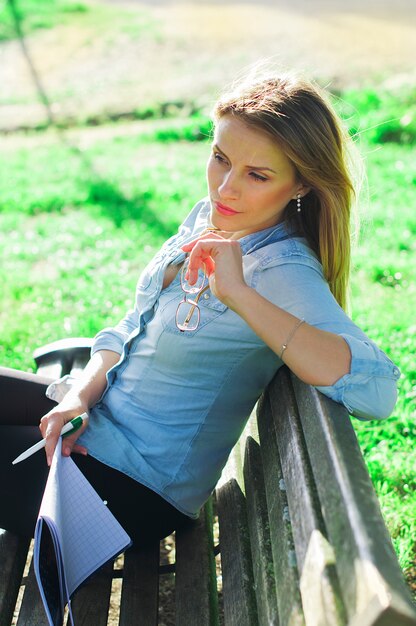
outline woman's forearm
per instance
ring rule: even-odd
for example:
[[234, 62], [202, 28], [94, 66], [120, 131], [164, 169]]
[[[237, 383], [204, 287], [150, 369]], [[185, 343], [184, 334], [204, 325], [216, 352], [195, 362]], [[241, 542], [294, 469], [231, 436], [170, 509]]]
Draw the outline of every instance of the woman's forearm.
[[[332, 385], [344, 375], [350, 372], [351, 356], [350, 350], [343, 338], [333, 333], [318, 329], [304, 322], [298, 327], [288, 343], [283, 355], [283, 360], [288, 366], [300, 379], [309, 384], [320, 386], [327, 386]], [[280, 356], [283, 347], [299, 322], [298, 318], [280, 308], [264, 298], [252, 288], [246, 286], [240, 288], [238, 292], [228, 298], [226, 304], [245, 320], [258, 336], [275, 352]]]
[[[119, 361], [120, 355], [116, 352], [108, 350], [98, 350], [91, 358], [79, 379], [77, 379], [72, 387], [61, 402], [48, 413], [42, 417], [40, 424], [42, 435], [46, 440], [45, 449], [48, 465], [51, 465], [53, 455], [63, 426], [74, 417], [91, 408], [101, 397], [107, 385], [106, 372]], [[76, 443], [78, 438], [89, 424], [87, 420], [80, 429], [65, 438], [62, 452], [64, 456], [69, 456], [72, 451], [87, 454], [87, 449], [83, 446]]]
[[75, 396], [79, 398], [85, 406], [89, 408], [96, 404], [102, 395], [107, 385], [106, 373], [119, 361], [120, 355], [114, 351], [106, 350], [98, 350], [91, 358], [87, 364], [80, 378], [76, 381], [71, 389], [66, 396], [69, 402]]
[[280, 357], [283, 346], [288, 343], [288, 347], [284, 352], [283, 359], [292, 371], [304, 382], [317, 386], [330, 386], [344, 375], [350, 373], [351, 355], [349, 347], [343, 338], [333, 333], [325, 331], [304, 323], [293, 333], [299, 319], [266, 299], [244, 282], [241, 246], [237, 240], [225, 239], [221, 235], [210, 233], [182, 247], [183, 251], [190, 253], [188, 279], [191, 283], [195, 282], [198, 270], [204, 267], [209, 276], [211, 290], [216, 297], [242, 317], [258, 336]]

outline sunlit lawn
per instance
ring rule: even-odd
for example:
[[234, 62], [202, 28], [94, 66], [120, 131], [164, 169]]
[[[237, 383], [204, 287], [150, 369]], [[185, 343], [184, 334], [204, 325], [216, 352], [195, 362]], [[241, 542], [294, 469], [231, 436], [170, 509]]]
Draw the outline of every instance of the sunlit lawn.
[[[208, 150], [207, 142], [154, 141], [139, 134], [96, 140], [90, 133], [82, 156], [61, 143], [58, 138], [28, 138], [28, 144], [4, 142], [0, 175], [0, 281], [1, 299], [0, 322], [0, 364], [33, 371], [32, 351], [39, 345], [67, 336], [93, 336], [101, 327], [115, 323], [133, 303], [134, 289], [139, 272], [165, 238], [173, 231], [196, 201], [205, 194], [205, 160]], [[403, 569], [408, 571], [414, 559], [416, 542], [415, 453], [416, 428], [415, 422], [416, 366], [415, 358], [416, 262], [416, 215], [415, 158], [411, 146], [362, 144], [369, 173], [369, 197], [362, 238], [354, 256], [354, 270], [352, 278], [353, 318], [401, 366], [400, 396], [394, 416], [386, 422], [354, 423]]]

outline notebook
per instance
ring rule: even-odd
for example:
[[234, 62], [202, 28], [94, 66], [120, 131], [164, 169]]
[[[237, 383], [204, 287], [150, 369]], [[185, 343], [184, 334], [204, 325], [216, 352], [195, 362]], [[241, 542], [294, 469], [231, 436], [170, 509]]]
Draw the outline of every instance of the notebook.
[[99, 568], [125, 550], [131, 543], [131, 539], [69, 456], [64, 458], [61, 454], [61, 440], [59, 440], [53, 459], [43, 497], [36, 526], [34, 540], [34, 569], [41, 596], [50, 626], [62, 626], [64, 617], [65, 606], [68, 605], [68, 624], [74, 625], [71, 608], [71, 596], [82, 583]]

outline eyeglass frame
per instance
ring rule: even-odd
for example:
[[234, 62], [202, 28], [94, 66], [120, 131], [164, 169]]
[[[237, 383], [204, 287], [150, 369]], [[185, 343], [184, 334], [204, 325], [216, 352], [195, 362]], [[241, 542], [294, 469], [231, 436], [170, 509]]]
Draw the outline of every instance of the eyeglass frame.
[[[190, 291], [186, 291], [183, 286], [183, 277], [186, 265], [189, 260], [189, 257], [187, 257], [181, 269], [180, 283], [184, 296], [177, 306], [175, 317], [175, 322], [176, 326], [180, 332], [194, 332], [199, 327], [200, 319], [200, 309], [198, 305], [198, 302], [203, 293], [205, 293], [209, 288], [209, 283], [196, 292]], [[191, 304], [190, 310], [184, 321], [186, 322], [190, 320], [196, 308], [198, 312], [198, 321], [196, 326], [190, 329], [186, 328], [181, 328], [177, 321], [179, 308], [183, 303], [187, 303]], [[218, 227], [210, 226], [203, 231], [200, 236], [210, 232], [215, 232], [220, 230]], [[190, 293], [196, 293], [195, 300], [188, 300], [186, 295]], [[204, 263], [204, 281], [208, 278], [206, 272], [206, 268]]]
[[[187, 262], [190, 258], [187, 258], [184, 263], [181, 269], [180, 282], [181, 288], [184, 294], [182, 299], [178, 304], [175, 316], [175, 322], [176, 326], [180, 332], [194, 332], [198, 329], [200, 322], [200, 309], [198, 303], [201, 297], [209, 288], [209, 284], [205, 285], [204, 284], [208, 277], [206, 273], [205, 265], [204, 263], [203, 281], [201, 289], [197, 291], [187, 290], [184, 288], [183, 284], [185, 280], [184, 276], [187, 269]], [[178, 311], [183, 304], [189, 304], [190, 306], [188, 314], [186, 316], [183, 324], [178, 324]], [[195, 310], [197, 310], [198, 316], [196, 325], [190, 328], [186, 327], [194, 314]], [[195, 293], [194, 299], [188, 299], [188, 295]]]

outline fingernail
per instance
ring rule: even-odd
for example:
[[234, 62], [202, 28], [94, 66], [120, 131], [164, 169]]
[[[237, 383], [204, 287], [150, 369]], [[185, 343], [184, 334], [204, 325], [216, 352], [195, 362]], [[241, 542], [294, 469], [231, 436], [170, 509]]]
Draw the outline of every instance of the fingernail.
[[47, 464], [50, 468], [51, 464], [51, 457], [49, 456], [47, 456]]
[[64, 449], [64, 454], [69, 456], [71, 453], [71, 448], [66, 446]]

